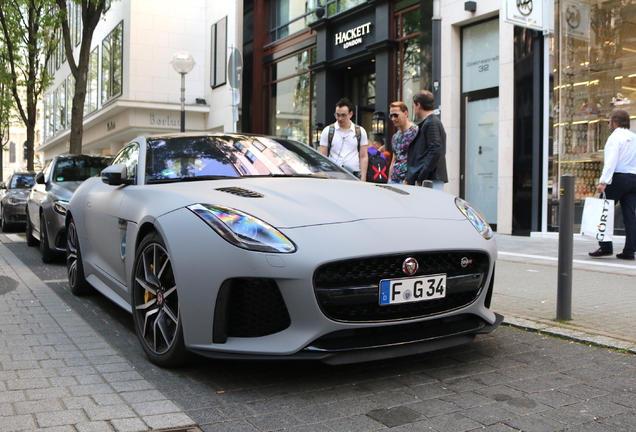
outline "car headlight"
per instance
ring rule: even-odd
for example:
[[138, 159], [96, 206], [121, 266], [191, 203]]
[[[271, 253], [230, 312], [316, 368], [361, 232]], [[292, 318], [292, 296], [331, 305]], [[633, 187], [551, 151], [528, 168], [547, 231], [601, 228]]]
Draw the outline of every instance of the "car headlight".
[[494, 234], [489, 224], [483, 216], [470, 204], [464, 200], [460, 198], [455, 198], [455, 203], [458, 208], [466, 217], [483, 237], [486, 239], [491, 239], [494, 235]]
[[26, 198], [22, 198], [12, 196], [8, 198], [7, 203], [10, 205], [19, 205], [26, 204]]
[[198, 204], [187, 207], [216, 231], [224, 239], [238, 247], [249, 250], [262, 252], [285, 253], [291, 253], [296, 251], [295, 245], [278, 230], [260, 219], [238, 210], [218, 205], [207, 205]]
[[60, 200], [56, 200], [54, 203], [53, 207], [55, 211], [56, 212], [64, 217], [67, 213], [68, 201]]

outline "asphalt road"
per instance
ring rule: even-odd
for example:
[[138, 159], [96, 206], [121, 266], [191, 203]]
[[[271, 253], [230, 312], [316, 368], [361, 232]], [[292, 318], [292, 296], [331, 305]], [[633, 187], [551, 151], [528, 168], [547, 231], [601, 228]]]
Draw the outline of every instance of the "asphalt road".
[[157, 368], [145, 359], [134, 332], [131, 316], [98, 294], [76, 299], [69, 291], [64, 263], [42, 264], [37, 248], [29, 248], [24, 242], [5, 245], [159, 390], [195, 420], [202, 431], [265, 431], [276, 430], [311, 431], [374, 431], [378, 430], [417, 431], [429, 430], [446, 432], [479, 430], [484, 431], [632, 431], [636, 429], [636, 356], [622, 352], [590, 346], [504, 326], [468, 345], [424, 355], [355, 365], [329, 366], [320, 363], [294, 362], [217, 361], [201, 359], [187, 368], [168, 370]]

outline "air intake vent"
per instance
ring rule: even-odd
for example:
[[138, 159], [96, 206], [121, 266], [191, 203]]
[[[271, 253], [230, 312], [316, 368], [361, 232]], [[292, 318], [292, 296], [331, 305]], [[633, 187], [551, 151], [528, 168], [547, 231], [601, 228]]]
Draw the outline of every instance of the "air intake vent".
[[216, 190], [220, 191], [243, 197], [254, 198], [261, 198], [265, 197], [262, 194], [249, 190], [237, 187], [226, 187], [224, 188], [219, 188]]
[[380, 187], [391, 191], [400, 194], [405, 195], [409, 195], [409, 193], [400, 189], [391, 186], [380, 184], [376, 184], [377, 187]]

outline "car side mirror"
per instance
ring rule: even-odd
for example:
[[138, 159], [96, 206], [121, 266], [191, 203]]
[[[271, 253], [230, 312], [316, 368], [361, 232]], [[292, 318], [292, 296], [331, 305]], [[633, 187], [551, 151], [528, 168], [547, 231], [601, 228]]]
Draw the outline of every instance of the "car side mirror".
[[46, 184], [44, 175], [42, 172], [38, 172], [36, 175], [35, 180], [37, 184]]
[[104, 183], [112, 186], [127, 185], [133, 184], [133, 179], [127, 178], [127, 166], [123, 162], [118, 164], [111, 165], [101, 171], [101, 178]]

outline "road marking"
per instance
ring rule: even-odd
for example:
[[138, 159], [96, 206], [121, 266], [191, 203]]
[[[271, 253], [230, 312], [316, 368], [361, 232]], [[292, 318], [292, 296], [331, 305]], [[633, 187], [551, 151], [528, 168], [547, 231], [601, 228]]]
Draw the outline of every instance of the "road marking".
[[[619, 264], [606, 262], [587, 260], [577, 260], [572, 260], [573, 263], [589, 265], [597, 265], [607, 267], [612, 267], [619, 268], [635, 270], [636, 266], [632, 265], [624, 264]], [[505, 252], [499, 251], [498, 254], [501, 255], [515, 257], [535, 259], [541, 260], [554, 261], [558, 261], [558, 257], [550, 257], [538, 255], [523, 254], [510, 252]]]

